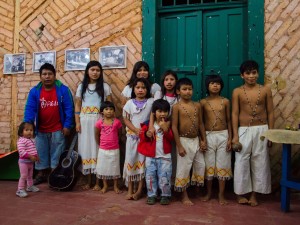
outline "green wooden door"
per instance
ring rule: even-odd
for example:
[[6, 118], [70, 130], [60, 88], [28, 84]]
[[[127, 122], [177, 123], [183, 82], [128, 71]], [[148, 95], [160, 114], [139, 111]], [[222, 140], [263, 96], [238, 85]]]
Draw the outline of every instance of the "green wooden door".
[[159, 20], [160, 29], [159, 30], [159, 43], [157, 51], [159, 53], [156, 58], [158, 67], [158, 77], [167, 69], [172, 69], [178, 73], [179, 77], [188, 77], [193, 81], [194, 89], [194, 94], [193, 99], [198, 100], [204, 97], [206, 93], [204, 82], [206, 76], [213, 74], [220, 74], [224, 81], [224, 88], [221, 95], [231, 98], [231, 93], [234, 88], [242, 83], [239, 72], [239, 65], [246, 57], [247, 42], [246, 40], [245, 23], [243, 13], [243, 7], [233, 8], [206, 10], [200, 10], [185, 12], [176, 12], [161, 14]]
[[222, 95], [230, 98], [233, 88], [242, 84], [242, 79], [240, 78], [239, 67], [241, 63], [246, 57], [247, 42], [245, 41], [246, 37], [244, 17], [243, 14], [243, 8], [235, 8], [231, 9], [226, 9], [203, 12], [203, 80], [207, 76], [213, 74], [219, 74], [222, 78], [224, 82], [224, 88], [222, 92]]
[[157, 58], [158, 62], [158, 75], [163, 74], [165, 70], [171, 69], [177, 72], [179, 78], [186, 77], [190, 78], [192, 80], [194, 87], [194, 92], [193, 99], [196, 100], [200, 98], [202, 94], [201, 92], [202, 70], [201, 60], [202, 54], [201, 44], [202, 34], [202, 11], [197, 11], [195, 12], [191, 12], [162, 15], [160, 18], [159, 49], [159, 57]]

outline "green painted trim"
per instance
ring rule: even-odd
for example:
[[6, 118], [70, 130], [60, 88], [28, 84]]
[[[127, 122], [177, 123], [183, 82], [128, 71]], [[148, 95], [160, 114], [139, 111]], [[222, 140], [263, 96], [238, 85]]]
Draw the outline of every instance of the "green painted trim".
[[156, 0], [143, 0], [142, 7], [142, 14], [143, 18], [142, 25], [142, 59], [148, 63], [150, 68], [151, 78], [152, 81], [157, 82], [155, 78], [155, 66], [156, 42], [157, 32], [156, 28], [157, 18], [157, 7]]
[[260, 69], [259, 70], [259, 81], [260, 83], [264, 83], [264, 0], [248, 0], [248, 55], [248, 59], [252, 59], [256, 61], [259, 65]]

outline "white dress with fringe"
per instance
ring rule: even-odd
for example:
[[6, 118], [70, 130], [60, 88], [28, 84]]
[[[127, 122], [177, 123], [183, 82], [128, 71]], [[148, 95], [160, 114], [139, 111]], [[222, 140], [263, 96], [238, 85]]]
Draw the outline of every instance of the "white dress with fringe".
[[[86, 90], [82, 103], [80, 115], [81, 132], [78, 135], [78, 152], [82, 159], [82, 165], [80, 169], [84, 175], [90, 174], [94, 174], [96, 168], [98, 151], [99, 147], [96, 142], [94, 135], [95, 131], [95, 124], [100, 117], [100, 110], [101, 98], [95, 90], [97, 84], [89, 84], [88, 87], [90, 91]], [[104, 99], [105, 101], [107, 96], [111, 95], [111, 90], [108, 84], [104, 83]], [[80, 84], [77, 89], [76, 94], [76, 98], [81, 98], [82, 84]]]
[[[144, 175], [145, 169], [145, 156], [144, 156], [137, 152], [137, 146], [139, 141], [139, 137], [135, 135], [135, 133], [126, 127], [126, 134], [127, 138], [126, 143], [126, 150], [124, 167], [123, 172], [123, 177], [125, 180], [126, 185], [131, 181], [139, 181], [144, 178], [145, 174]], [[129, 114], [129, 119], [134, 126], [140, 128], [140, 124], [144, 122], [149, 120], [153, 101], [153, 98], [149, 98], [142, 108], [140, 109], [134, 104], [132, 99], [128, 100], [123, 109], [123, 117], [126, 118]]]

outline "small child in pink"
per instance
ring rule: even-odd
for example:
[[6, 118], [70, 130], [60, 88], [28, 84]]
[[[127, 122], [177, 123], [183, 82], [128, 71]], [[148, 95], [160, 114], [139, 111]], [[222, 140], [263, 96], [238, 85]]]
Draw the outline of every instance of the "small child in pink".
[[[38, 160], [38, 156], [34, 141], [32, 139], [34, 136], [35, 128], [33, 123], [26, 122], [22, 122], [19, 127], [18, 132], [19, 139], [18, 139], [17, 143], [17, 147], [19, 154], [19, 163], [20, 177], [18, 185], [18, 189], [16, 193], [16, 195], [23, 198], [28, 196], [27, 191], [30, 192], [38, 192], [39, 190], [40, 189], [33, 185], [33, 174], [34, 162]], [[27, 181], [27, 187], [25, 191], [25, 187]]]
[[97, 121], [95, 125], [95, 138], [98, 145], [99, 143], [99, 149], [97, 161], [96, 171], [96, 175], [98, 178], [103, 180], [103, 187], [100, 191], [103, 193], [107, 192], [108, 187], [107, 180], [112, 178], [114, 181], [114, 190], [118, 195], [122, 191], [118, 188], [117, 181], [121, 176], [120, 173], [120, 160], [119, 141], [119, 137], [122, 126], [121, 122], [115, 116], [115, 107], [113, 103], [109, 101], [106, 101], [101, 104], [100, 111], [101, 114], [102, 112], [103, 118]]

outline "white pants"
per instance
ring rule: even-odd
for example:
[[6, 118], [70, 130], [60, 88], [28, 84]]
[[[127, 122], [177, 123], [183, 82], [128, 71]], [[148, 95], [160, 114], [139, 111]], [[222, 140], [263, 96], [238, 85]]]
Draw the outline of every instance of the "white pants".
[[243, 147], [241, 151], [235, 153], [234, 181], [234, 192], [238, 195], [242, 195], [251, 192], [256, 192], [260, 193], [267, 194], [271, 192], [271, 172], [270, 167], [269, 154], [267, 146], [267, 140], [265, 139], [262, 141], [260, 138], [263, 133], [268, 129], [268, 125], [260, 125], [262, 126], [240, 127], [238, 131], [240, 136], [239, 140]]
[[204, 154], [205, 163], [206, 167], [206, 174], [205, 172], [206, 179], [211, 180], [215, 177], [216, 177], [221, 180], [228, 180], [232, 177], [231, 164], [231, 151], [227, 151], [228, 134], [228, 130], [220, 130], [222, 131], [218, 131], [206, 132], [207, 144], [207, 150]]

